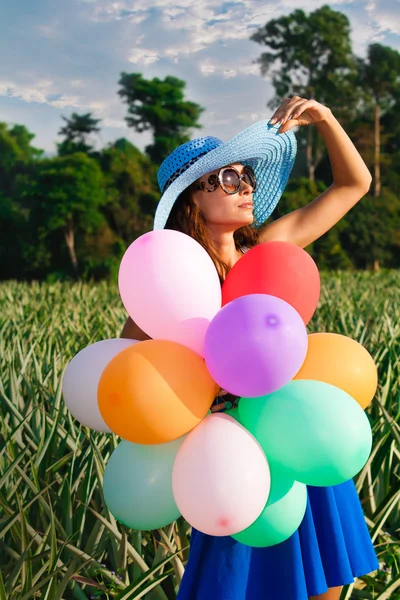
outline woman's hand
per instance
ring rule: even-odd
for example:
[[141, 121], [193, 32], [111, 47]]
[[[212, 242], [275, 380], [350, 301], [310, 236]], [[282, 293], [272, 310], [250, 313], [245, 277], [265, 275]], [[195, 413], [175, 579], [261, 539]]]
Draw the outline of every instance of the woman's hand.
[[327, 107], [314, 100], [309, 100], [295, 96], [285, 100], [277, 109], [270, 120], [270, 124], [282, 123], [278, 133], [283, 133], [288, 131], [295, 126], [302, 126], [320, 123], [328, 121], [332, 116], [331, 110]]

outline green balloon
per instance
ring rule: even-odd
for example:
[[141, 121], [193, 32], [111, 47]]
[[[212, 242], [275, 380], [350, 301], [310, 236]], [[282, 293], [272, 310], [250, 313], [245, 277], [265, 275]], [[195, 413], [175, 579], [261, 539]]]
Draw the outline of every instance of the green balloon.
[[163, 527], [175, 521], [180, 515], [173, 496], [172, 487], [172, 471], [175, 458], [184, 438], [167, 443], [158, 445], [140, 445], [123, 440], [112, 454], [105, 469], [103, 484], [103, 491], [106, 504], [114, 517], [128, 527], [138, 530], [150, 530]]
[[271, 474], [271, 492], [265, 508], [256, 521], [246, 529], [232, 536], [236, 540], [246, 545], [254, 547], [266, 547], [278, 544], [289, 538], [299, 527], [303, 519], [307, 504], [307, 489], [305, 485], [287, 477], [278, 466], [270, 464]]
[[269, 461], [278, 462], [290, 477], [307, 485], [320, 486], [329, 486], [339, 484], [352, 478], [360, 471], [367, 461], [372, 447], [372, 435], [368, 418], [359, 404], [348, 394], [335, 386], [322, 382], [312, 380], [294, 380], [284, 387], [269, 395], [257, 398], [242, 398], [239, 403], [239, 421], [256, 437], [263, 449]]
[[239, 412], [237, 407], [234, 407], [225, 411], [224, 410], [224, 414], [230, 416], [240, 423], [239, 416]]

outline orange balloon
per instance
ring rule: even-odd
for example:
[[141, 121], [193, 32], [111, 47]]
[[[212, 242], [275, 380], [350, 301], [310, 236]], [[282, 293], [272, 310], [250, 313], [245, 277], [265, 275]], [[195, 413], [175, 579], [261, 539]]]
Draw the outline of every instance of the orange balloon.
[[219, 389], [209, 373], [204, 360], [192, 350], [178, 343], [164, 340], [147, 340], [129, 347], [119, 353], [108, 363], [101, 376], [98, 387], [98, 405], [103, 418], [112, 431], [124, 439], [139, 444], [161, 444], [177, 439], [195, 428], [206, 415]]
[[363, 346], [349, 337], [333, 333], [317, 333], [308, 335], [308, 350], [304, 363], [294, 379], [311, 379], [331, 384], [347, 392], [360, 404], [362, 408], [366, 408], [372, 400], [375, 394], [378, 382], [376, 366], [371, 356]]

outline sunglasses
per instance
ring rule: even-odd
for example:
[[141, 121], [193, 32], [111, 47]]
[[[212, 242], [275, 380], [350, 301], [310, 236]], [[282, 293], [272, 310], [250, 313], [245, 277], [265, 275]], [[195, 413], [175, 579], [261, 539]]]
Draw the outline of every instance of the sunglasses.
[[243, 181], [252, 187], [254, 193], [257, 187], [255, 174], [251, 166], [246, 166], [244, 168], [243, 173], [240, 173], [234, 166], [229, 166], [220, 168], [217, 174], [210, 175], [208, 179], [208, 185], [204, 182], [197, 183], [197, 188], [200, 190], [211, 192], [215, 191], [219, 186], [228, 194], [234, 194], [238, 192], [241, 185], [241, 181]]

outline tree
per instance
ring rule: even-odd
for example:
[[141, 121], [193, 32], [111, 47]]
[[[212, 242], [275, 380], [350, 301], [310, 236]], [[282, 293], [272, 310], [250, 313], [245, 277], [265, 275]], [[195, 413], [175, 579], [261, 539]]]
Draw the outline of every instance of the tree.
[[21, 277], [25, 275], [26, 262], [25, 258], [29, 251], [30, 240], [28, 219], [29, 213], [24, 206], [21, 197], [26, 184], [32, 175], [37, 160], [43, 152], [30, 144], [35, 136], [25, 126], [19, 125], [9, 126], [5, 123], [0, 123], [0, 254], [1, 278]]
[[65, 136], [65, 139], [58, 145], [58, 152], [59, 156], [64, 156], [78, 152], [89, 153], [93, 151], [93, 145], [88, 142], [89, 136], [100, 131], [99, 124], [101, 120], [93, 118], [91, 113], [80, 115], [73, 113], [70, 118], [62, 117], [66, 124], [59, 130], [59, 135]]
[[381, 113], [388, 111], [396, 102], [396, 98], [400, 97], [400, 53], [392, 48], [375, 43], [368, 46], [368, 53], [366, 61], [358, 59], [359, 77], [359, 84], [364, 93], [367, 93], [366, 108], [372, 104], [374, 112], [374, 193], [375, 197], [379, 197], [381, 190], [381, 175], [380, 171], [381, 159]]
[[342, 235], [343, 242], [356, 268], [372, 268], [377, 271], [382, 263], [385, 267], [398, 267], [394, 257], [399, 254], [400, 242], [400, 201], [397, 195], [382, 187], [381, 195], [377, 197], [370, 195], [365, 196], [343, 219], [345, 226]]
[[105, 177], [106, 197], [106, 203], [104, 207], [104, 213], [112, 229], [124, 243], [125, 247], [138, 237], [152, 228], [152, 223], [157, 202], [159, 198], [159, 191], [154, 185], [154, 167], [147, 157], [126, 139], [120, 139], [102, 152], [101, 159], [101, 166]]
[[163, 160], [176, 146], [189, 141], [189, 129], [202, 127], [198, 123], [199, 115], [205, 110], [197, 104], [184, 100], [185, 82], [169, 75], [163, 80], [156, 78], [149, 80], [144, 79], [141, 74], [136, 73], [130, 74], [122, 73], [119, 81], [120, 89], [118, 93], [128, 106], [128, 115], [125, 119], [129, 127], [133, 127], [137, 132], [152, 131], [153, 135], [153, 143], [147, 146], [145, 150], [149, 157], [156, 165], [160, 165]]
[[104, 219], [100, 209], [105, 200], [103, 175], [97, 162], [83, 153], [76, 153], [71, 155], [44, 160], [38, 165], [36, 174], [27, 191], [26, 195], [31, 211], [31, 222], [42, 235], [47, 237], [54, 232], [62, 232], [67, 246], [70, 258], [75, 274], [78, 273], [79, 264], [75, 248], [75, 236], [77, 230], [88, 232], [94, 231], [100, 226]]
[[31, 142], [35, 136], [22, 125], [16, 125], [9, 127], [6, 123], [0, 122], [0, 192], [16, 197], [16, 186], [18, 183], [18, 178], [29, 170], [29, 165], [42, 155], [43, 151], [31, 146]]
[[[350, 38], [350, 26], [348, 18], [342, 13], [334, 11], [328, 6], [323, 6], [308, 15], [300, 8], [286, 16], [271, 20], [253, 34], [250, 39], [268, 47], [270, 51], [263, 53], [255, 62], [261, 64], [261, 75], [271, 75], [276, 94], [269, 104], [272, 109], [286, 97], [296, 95], [308, 98], [314, 98], [330, 107], [339, 118], [355, 110], [356, 98], [354, 82], [357, 74], [356, 62], [353, 56]], [[313, 182], [315, 169], [323, 155], [324, 147], [319, 141], [314, 128], [308, 127], [306, 131], [300, 131], [299, 138], [307, 136], [305, 142], [309, 177]]]

